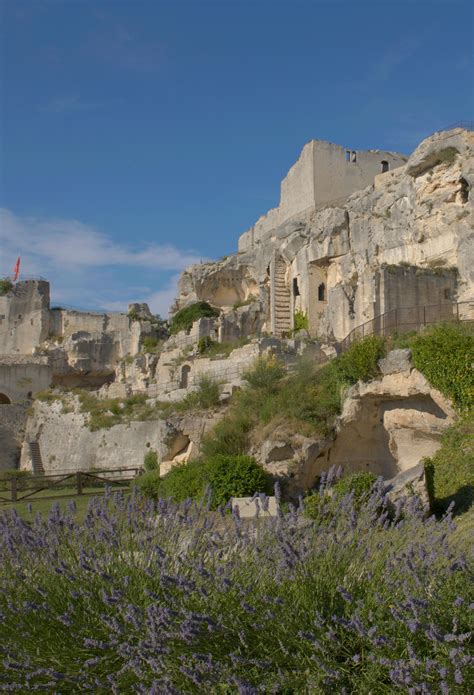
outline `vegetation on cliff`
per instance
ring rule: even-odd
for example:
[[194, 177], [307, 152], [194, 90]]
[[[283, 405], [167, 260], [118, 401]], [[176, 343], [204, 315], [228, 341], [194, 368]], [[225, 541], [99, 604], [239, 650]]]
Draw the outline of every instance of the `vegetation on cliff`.
[[190, 305], [178, 311], [172, 318], [170, 322], [169, 332], [173, 335], [183, 330], [190, 331], [194, 322], [201, 318], [216, 318], [219, 314], [218, 310], [212, 307], [207, 302], [201, 301]]

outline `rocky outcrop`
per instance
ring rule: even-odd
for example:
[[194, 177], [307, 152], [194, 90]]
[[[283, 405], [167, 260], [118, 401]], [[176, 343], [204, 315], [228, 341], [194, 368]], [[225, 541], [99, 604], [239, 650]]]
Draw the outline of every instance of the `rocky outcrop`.
[[[427, 320], [453, 317], [452, 302], [472, 302], [459, 309], [474, 316], [474, 231], [471, 189], [474, 181], [473, 133], [459, 128], [434, 135], [422, 142], [403, 165], [375, 176], [371, 184], [341, 200], [315, 204], [283, 221], [271, 210], [264, 223], [244, 234], [239, 245], [240, 252], [216, 263], [193, 266], [183, 273], [175, 308], [203, 299], [220, 307], [225, 316], [236, 302], [251, 298], [257, 301], [260, 312], [260, 330], [278, 335], [292, 328], [295, 312], [300, 311], [306, 316], [310, 335], [340, 340], [358, 326], [381, 315], [387, 315], [387, 329], [399, 327], [395, 311], [407, 307], [434, 307]], [[426, 314], [412, 314], [404, 323], [416, 328], [426, 320]]]
[[202, 438], [218, 420], [220, 414], [215, 412], [186, 414], [140, 421], [136, 420], [93, 431], [88, 428], [88, 416], [80, 410], [78, 399], [70, 396], [66, 402], [60, 398], [51, 402], [35, 401], [32, 415], [28, 418], [21, 455], [21, 469], [32, 470], [30, 442], [38, 442], [40, 449], [45, 473], [50, 474], [60, 471], [85, 471], [96, 469], [142, 468], [145, 454], [150, 450], [156, 451], [160, 465], [160, 474], [164, 475], [172, 466], [186, 461], [197, 454]]
[[[327, 437], [307, 437], [293, 433], [284, 425], [269, 433], [260, 434], [260, 441], [253, 446], [252, 453], [268, 472], [284, 480], [290, 494], [303, 492], [314, 485], [321, 473], [334, 466], [341, 467], [344, 474], [368, 470], [387, 479], [394, 479], [401, 474], [415, 469], [425, 457], [431, 457], [441, 445], [441, 435], [454, 422], [455, 412], [451, 404], [440, 392], [432, 388], [423, 375], [413, 368], [409, 350], [394, 350], [379, 362], [381, 377], [367, 383], [361, 382], [350, 388], [345, 397], [342, 412], [336, 423], [335, 432]], [[406, 480], [412, 480], [407, 473]]]

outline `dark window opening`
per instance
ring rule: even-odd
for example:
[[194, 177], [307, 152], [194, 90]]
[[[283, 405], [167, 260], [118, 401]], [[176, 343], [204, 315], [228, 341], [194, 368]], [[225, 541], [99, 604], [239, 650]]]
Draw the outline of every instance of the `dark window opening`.
[[29, 391], [27, 395], [28, 398], [32, 398], [32, 391]]
[[461, 178], [460, 181], [461, 188], [460, 191], [460, 195], [461, 203], [465, 203], [468, 202], [469, 194], [469, 185], [467, 181], [463, 178]]
[[18, 320], [21, 320], [22, 319], [22, 315], [20, 313], [18, 316]]
[[326, 291], [325, 284], [323, 283], [321, 283], [318, 288], [318, 301], [325, 301], [326, 299]]
[[7, 394], [0, 393], [0, 404], [2, 405], [7, 404], [11, 404], [11, 401], [8, 396], [5, 395]]
[[270, 274], [270, 265], [268, 265], [266, 270], [268, 277]]
[[444, 299], [451, 299], [451, 289], [449, 288], [445, 288], [444, 291]]
[[180, 389], [185, 389], [188, 387], [189, 375], [191, 368], [189, 365], [184, 365], [182, 368], [181, 373]]
[[299, 296], [300, 294], [299, 288], [298, 286], [298, 282], [297, 278], [293, 278], [293, 295], [295, 296]]
[[350, 162], [351, 160], [351, 151], [347, 150], [346, 149], [345, 156], [345, 161]]
[[384, 173], [389, 171], [389, 165], [388, 161], [384, 160], [382, 160], [381, 163], [381, 172]]
[[350, 161], [352, 162], [356, 162], [357, 160], [357, 155], [356, 151], [352, 151], [351, 153], [351, 157]]

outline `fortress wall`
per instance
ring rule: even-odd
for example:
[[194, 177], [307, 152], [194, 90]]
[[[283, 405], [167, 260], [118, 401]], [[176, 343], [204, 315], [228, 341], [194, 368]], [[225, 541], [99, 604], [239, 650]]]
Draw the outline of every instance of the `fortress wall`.
[[[19, 363], [14, 362], [16, 356], [6, 356], [0, 359], [0, 393], [4, 394], [10, 399], [12, 403], [22, 402], [39, 391], [49, 388], [52, 378], [52, 370], [45, 358], [33, 358], [31, 362]], [[39, 362], [40, 359], [44, 361]]]
[[18, 282], [10, 293], [0, 297], [0, 354], [16, 353], [25, 354], [32, 354], [35, 348], [45, 340], [49, 332], [49, 283], [41, 280]]
[[18, 405], [0, 405], [0, 470], [15, 469], [19, 467], [21, 448], [26, 426], [27, 416], [27, 410], [26, 406]]
[[[391, 170], [403, 166], [407, 159], [394, 153], [375, 150], [371, 151], [360, 151], [348, 150], [338, 145], [322, 141], [315, 141], [313, 146], [314, 196], [314, 201], [316, 205], [345, 197], [373, 183], [375, 177], [381, 173], [381, 161], [387, 161]], [[350, 152], [350, 161], [346, 160], [346, 152]], [[355, 161], [351, 161], [355, 153]]]
[[304, 147], [298, 160], [291, 168], [281, 184], [281, 190], [279, 210], [280, 214], [280, 223], [311, 206], [315, 204], [315, 173], [314, 169], [315, 163], [314, 151], [315, 141], [309, 141]]

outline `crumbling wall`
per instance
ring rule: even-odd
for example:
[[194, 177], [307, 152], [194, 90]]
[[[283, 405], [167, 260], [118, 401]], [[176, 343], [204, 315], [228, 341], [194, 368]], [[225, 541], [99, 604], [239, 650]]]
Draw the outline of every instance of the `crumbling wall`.
[[31, 355], [34, 351], [47, 337], [49, 333], [49, 283], [41, 280], [29, 280], [16, 283], [10, 292], [0, 297], [0, 354], [18, 353]]

